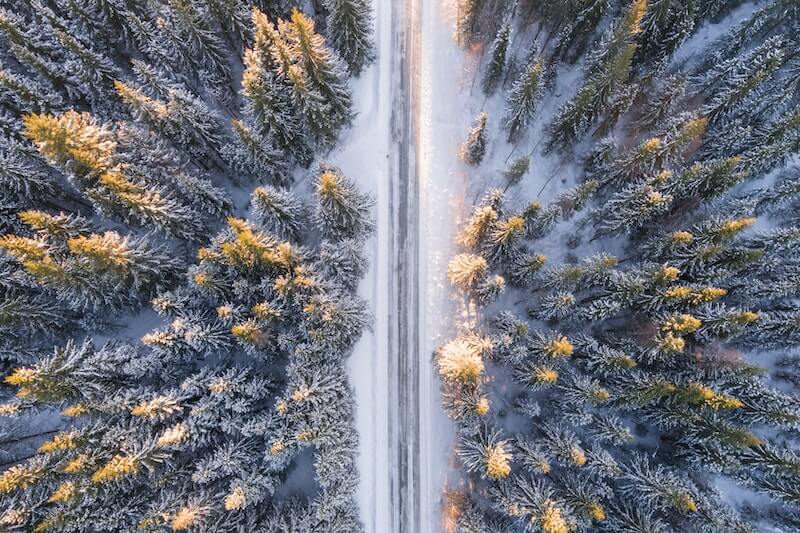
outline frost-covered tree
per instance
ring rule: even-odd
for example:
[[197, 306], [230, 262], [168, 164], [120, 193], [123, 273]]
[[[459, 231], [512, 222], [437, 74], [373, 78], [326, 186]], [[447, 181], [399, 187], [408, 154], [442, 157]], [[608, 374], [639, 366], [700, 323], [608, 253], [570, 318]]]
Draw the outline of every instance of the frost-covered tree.
[[482, 82], [482, 88], [485, 94], [489, 95], [495, 92], [505, 69], [510, 41], [511, 29], [510, 23], [507, 22], [501, 27], [492, 44], [491, 55], [490, 60], [485, 70]]
[[39, 211], [25, 211], [20, 213], [20, 218], [37, 236], [32, 238], [9, 234], [4, 235], [0, 241], [0, 249], [18, 261], [27, 273], [41, 286], [54, 294], [57, 299], [76, 310], [105, 307], [118, 310], [124, 307], [132, 307], [159, 287], [168, 285], [181, 267], [181, 263], [170, 257], [163, 248], [154, 247], [145, 239], [124, 237], [115, 232], [91, 233], [89, 223], [84, 219], [62, 215], [53, 216]]
[[136, 120], [143, 122], [157, 132], [162, 133], [193, 154], [199, 156], [208, 153], [218, 154], [225, 134], [223, 129], [221, 117], [210, 109], [198, 98], [179, 88], [166, 88], [166, 102], [150, 98], [136, 89], [117, 80], [114, 85], [121, 100], [125, 103]]
[[487, 113], [481, 113], [477, 118], [474, 125], [470, 130], [467, 138], [461, 147], [461, 158], [468, 164], [472, 166], [476, 166], [480, 164], [485, 154], [487, 141]]
[[332, 47], [347, 64], [351, 74], [358, 75], [366, 65], [374, 59], [373, 24], [373, 19], [371, 3], [367, 0], [326, 0], [325, 6], [328, 11], [326, 25], [329, 30], [329, 37]]
[[505, 128], [508, 134], [508, 142], [517, 142], [536, 114], [542, 96], [544, 85], [544, 59], [538, 58], [528, 64], [524, 71], [515, 82], [509, 94], [506, 110]]
[[291, 191], [278, 189], [266, 185], [255, 189], [251, 199], [254, 212], [259, 221], [270, 231], [280, 237], [295, 240], [303, 233], [307, 226], [306, 210], [303, 204]]
[[317, 201], [316, 219], [324, 235], [334, 240], [339, 240], [347, 238], [365, 238], [372, 232], [373, 226], [369, 213], [372, 206], [372, 202], [369, 197], [359, 192], [352, 181], [346, 177], [336, 168], [323, 164], [319, 169], [316, 176], [314, 188]]
[[287, 162], [285, 156], [275, 144], [255, 128], [250, 126], [245, 122], [234, 118], [231, 123], [234, 139], [220, 150], [220, 155], [236, 174], [235, 181], [248, 181], [254, 179], [268, 179], [279, 184], [283, 184], [288, 180], [287, 173]]
[[[248, 135], [256, 140], [264, 136], [267, 142], [273, 142], [280, 149], [302, 164], [307, 164], [310, 159], [310, 147], [299, 111], [292, 104], [291, 94], [282, 79], [268, 69], [268, 57], [258, 52], [250, 50], [245, 53], [245, 69], [242, 81], [243, 93], [246, 98], [246, 108], [251, 117], [256, 129]], [[238, 138], [242, 139], [243, 135], [235, 129]], [[260, 27], [256, 25], [257, 37]], [[261, 145], [266, 141], [260, 141]]]
[[559, 33], [553, 54], [556, 58], [566, 60], [573, 64], [585, 50], [592, 33], [598, 25], [603, 16], [607, 13], [611, 4], [608, 0], [583, 0], [578, 2], [571, 2], [577, 7], [577, 11], [573, 17], [568, 18], [567, 24]]
[[622, 16], [617, 19], [604, 37], [599, 49], [591, 58], [591, 63], [584, 83], [573, 98], [562, 107], [551, 126], [550, 147], [563, 147], [579, 139], [608, 108], [615, 98], [623, 102], [627, 101], [623, 94], [630, 79], [633, 59], [638, 47], [636, 39], [641, 32], [641, 24], [648, 10], [648, 1], [639, 0], [631, 3]]
[[154, 184], [146, 184], [128, 171], [127, 166], [121, 163], [116, 132], [105, 125], [99, 124], [88, 114], [69, 111], [59, 116], [41, 115], [30, 115], [25, 118], [25, 133], [48, 161], [62, 169], [72, 178], [74, 183], [102, 212], [125, 221], [134, 220], [144, 224], [153, 224], [167, 233], [184, 238], [197, 238], [202, 230], [202, 222], [198, 215], [168, 192]]
[[642, 22], [642, 35], [640, 39], [641, 44], [637, 54], [637, 60], [642, 61], [658, 62], [670, 57], [673, 53], [694, 30], [699, 19], [697, 13], [698, 7], [696, 2], [681, 2], [670, 0], [650, 0], [648, 7], [647, 14]]
[[[332, 143], [342, 127], [350, 123], [352, 116], [350, 91], [346, 84], [347, 77], [345, 67], [338, 55], [327, 47], [323, 37], [315, 32], [314, 22], [299, 11], [293, 10], [290, 21], [279, 22], [279, 31], [285, 40], [294, 65], [298, 66], [298, 71], [288, 70], [287, 75], [306, 112], [309, 116], [309, 126], [318, 137], [328, 143]], [[319, 96], [323, 102], [315, 102]], [[319, 106], [324, 103], [324, 108]]]
[[530, 157], [524, 156], [513, 161], [509, 167], [502, 173], [507, 183], [507, 187], [513, 186], [520, 182], [530, 169]]

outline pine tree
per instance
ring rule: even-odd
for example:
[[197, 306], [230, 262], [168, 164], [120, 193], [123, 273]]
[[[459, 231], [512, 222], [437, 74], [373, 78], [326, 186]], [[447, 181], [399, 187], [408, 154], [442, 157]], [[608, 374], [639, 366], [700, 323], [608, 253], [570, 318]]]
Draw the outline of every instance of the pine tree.
[[782, 39], [776, 37], [766, 42], [761, 46], [749, 53], [745, 58], [733, 60], [718, 67], [719, 76], [707, 75], [703, 85], [706, 91], [713, 89], [714, 95], [710, 102], [705, 106], [705, 114], [709, 116], [713, 123], [736, 111], [736, 107], [755, 91], [758, 87], [784, 63], [786, 56]]
[[16, 110], [21, 113], [37, 112], [46, 113], [59, 109], [64, 102], [60, 95], [46, 88], [34, 79], [3, 69], [0, 73], [0, 87], [6, 95], [14, 102]]
[[126, 169], [117, 162], [117, 148], [119, 144], [112, 129], [97, 123], [90, 115], [69, 111], [57, 117], [45, 115], [30, 115], [25, 118], [26, 134], [37, 146], [44, 157], [53, 164], [65, 170], [79, 189], [83, 191], [97, 207], [110, 215], [126, 221], [136, 220], [142, 223], [152, 223], [167, 233], [183, 238], [196, 239], [202, 230], [202, 222], [196, 214], [178, 201], [173, 196], [157, 187], [147, 187], [126, 175]]
[[480, 164], [485, 154], [486, 149], [487, 137], [486, 127], [487, 125], [487, 113], [481, 113], [477, 118], [474, 127], [470, 129], [468, 137], [461, 147], [461, 158], [468, 164], [472, 166], [476, 166]]
[[458, 449], [458, 453], [468, 470], [480, 472], [481, 477], [493, 480], [499, 480], [508, 477], [511, 471], [511, 462], [512, 456], [508, 442], [500, 439], [498, 433], [481, 434], [476, 440], [470, 439], [464, 439]]
[[209, 12], [226, 33], [229, 39], [235, 41], [244, 42], [250, 40], [252, 36], [252, 30], [250, 26], [250, 13], [248, 9], [248, 3], [241, 0], [208, 0], [207, 3]]
[[276, 184], [284, 184], [288, 181], [286, 164], [284, 160], [284, 154], [253, 127], [238, 119], [232, 119], [231, 123], [234, 134], [234, 140], [223, 147], [220, 154], [232, 170], [236, 171], [239, 182], [251, 179], [267, 178]]
[[625, 182], [633, 177], [646, 173], [655, 173], [661, 171], [668, 171], [674, 162], [680, 162], [687, 148], [704, 136], [708, 123], [708, 118], [690, 115], [677, 117], [674, 124], [662, 137], [652, 137], [643, 141], [637, 146], [629, 150], [617, 159], [610, 162], [607, 174], [606, 181], [613, 183]]
[[41, 286], [54, 290], [57, 298], [77, 310], [90, 307], [97, 309], [103, 307], [115, 309], [133, 305], [152, 294], [161, 283], [170, 283], [182, 264], [170, 258], [164, 250], [152, 246], [145, 238], [131, 239], [114, 232], [86, 233], [88, 223], [78, 218], [54, 217], [41, 212], [27, 211], [20, 214], [23, 221], [41, 236], [33, 239], [12, 235], [5, 235], [0, 243], [0, 247], [22, 264], [26, 272]]
[[[352, 118], [351, 103], [351, 95], [346, 83], [346, 70], [338, 56], [326, 47], [324, 40], [319, 34], [315, 33], [314, 22], [297, 10], [293, 10], [290, 22], [279, 21], [279, 30], [286, 42], [293, 61], [301, 72], [290, 69], [287, 74], [296, 92], [301, 99], [311, 128], [320, 139], [327, 143], [332, 143], [342, 127], [349, 124]], [[320, 104], [316, 102], [317, 95], [321, 100]], [[324, 110], [318, 106], [324, 103]]]
[[500, 509], [519, 524], [534, 524], [542, 531], [548, 533], [562, 533], [569, 530], [569, 524], [572, 520], [565, 506], [554, 494], [552, 488], [542, 481], [524, 476], [518, 475], [493, 490], [493, 496], [498, 502]]
[[201, 100], [178, 88], [167, 88], [167, 101], [161, 101], [150, 98], [137, 89], [119, 81], [115, 81], [114, 86], [119, 97], [128, 107], [135, 119], [146, 123], [155, 131], [160, 132], [172, 139], [179, 145], [186, 148], [192, 153], [198, 156], [209, 151], [218, 153], [223, 140], [223, 134], [221, 118], [207, 107]]
[[513, 161], [511, 165], [502, 173], [507, 183], [506, 188], [518, 184], [529, 170], [530, 166], [530, 157], [524, 156]]
[[459, 0], [456, 7], [457, 11], [456, 32], [460, 43], [464, 47], [474, 41], [479, 30], [481, 10], [484, 3], [483, 0]]
[[326, 0], [325, 7], [328, 12], [326, 23], [332, 48], [336, 51], [348, 66], [350, 74], [359, 75], [365, 66], [374, 60], [373, 23], [372, 7], [368, 0]]
[[492, 190], [483, 200], [479, 205], [474, 208], [471, 216], [463, 227], [457, 240], [460, 244], [469, 249], [478, 249], [483, 243], [488, 231], [499, 217], [498, 209], [502, 201], [502, 193], [499, 193], [499, 199]]
[[0, 142], [0, 184], [2, 184], [2, 192], [0, 196], [5, 204], [9, 206], [13, 205], [24, 206], [31, 205], [45, 198], [54, 196], [57, 189], [56, 183], [40, 160], [33, 156], [20, 144], [13, 141]]
[[264, 68], [264, 56], [249, 50], [244, 57], [247, 68], [243, 76], [243, 92], [247, 99], [248, 110], [257, 128], [275, 142], [277, 147], [285, 151], [302, 164], [308, 164], [310, 160], [310, 150], [304, 129], [296, 110], [291, 103], [291, 96], [283, 91], [278, 79]]
[[347, 238], [365, 238], [373, 231], [373, 224], [368, 213], [373, 203], [364, 195], [359, 193], [350, 179], [342, 175], [338, 169], [322, 164], [316, 176], [315, 183], [315, 189], [317, 202], [316, 219], [324, 235], [333, 240], [341, 240]]
[[153, 63], [165, 72], [176, 73], [184, 69], [187, 62], [185, 51], [178, 46], [174, 39], [170, 39], [169, 34], [165, 35], [162, 29], [164, 24], [163, 20], [150, 21], [146, 17], [127, 11], [126, 16], [127, 25], [138, 49]]
[[558, 41], [554, 48], [553, 57], [574, 63], [584, 51], [591, 35], [610, 6], [609, 0], [584, 0], [575, 4], [579, 10], [574, 17], [569, 17], [567, 26], [558, 34]]
[[674, 510], [682, 514], [697, 511], [697, 504], [690, 488], [689, 482], [681, 480], [677, 475], [661, 467], [652, 468], [646, 459], [640, 456], [634, 459], [633, 463], [626, 468], [624, 479], [626, 484], [623, 489], [624, 493], [630, 496], [631, 498], [659, 509]]
[[505, 68], [511, 32], [511, 26], [509, 22], [505, 22], [501, 27], [492, 44], [491, 58], [486, 68], [482, 81], [482, 90], [487, 95], [493, 94], [501, 80], [502, 75]]
[[282, 238], [297, 240], [303, 233], [307, 224], [305, 208], [301, 202], [291, 191], [278, 189], [266, 185], [255, 189], [251, 200], [256, 217], [265, 228]]
[[492, 346], [491, 340], [474, 333], [470, 333], [461, 336], [445, 344], [436, 352], [436, 360], [440, 372], [445, 379], [453, 382], [465, 384], [475, 383], [484, 371], [485, 367], [483, 357], [491, 352]]
[[535, 115], [542, 96], [544, 85], [544, 61], [540, 58], [529, 63], [525, 70], [514, 84], [508, 98], [505, 123], [505, 128], [508, 133], [508, 142], [517, 142]]
[[230, 69], [224, 43], [215, 29], [210, 16], [205, 5], [197, 4], [188, 0], [169, 0], [166, 12], [170, 24], [164, 27], [165, 31], [175, 36], [175, 42], [185, 51], [185, 55], [193, 64], [198, 71], [207, 70], [224, 81], [228, 77]]
[[53, 32], [61, 46], [68, 51], [69, 60], [65, 62], [64, 68], [70, 73], [70, 83], [80, 87], [80, 91], [89, 92], [94, 105], [102, 109], [105, 104], [100, 100], [107, 97], [111, 91], [113, 82], [118, 76], [118, 71], [114, 64], [101, 53], [95, 51], [85, 45], [73, 35], [56, 27]]
[[460, 254], [453, 257], [449, 264], [447, 273], [449, 282], [454, 286], [466, 291], [474, 290], [478, 283], [484, 280], [487, 275], [488, 269], [488, 264], [484, 258], [478, 255], [470, 254]]
[[618, 192], [607, 202], [602, 211], [598, 214], [598, 218], [601, 222], [603, 230], [616, 231], [630, 231], [647, 223], [657, 216], [668, 212], [673, 201], [673, 195], [668, 193], [670, 183], [673, 175], [668, 171], [664, 171], [654, 178], [630, 185]]
[[723, 193], [747, 177], [747, 172], [742, 169], [742, 157], [731, 157], [720, 160], [709, 160], [697, 163], [688, 168], [678, 179], [679, 183], [676, 188], [683, 196], [698, 195], [705, 199], [710, 199]]
[[685, 95], [688, 83], [685, 76], [677, 75], [668, 77], [660, 82], [656, 81], [656, 90], [654, 94], [648, 98], [648, 104], [642, 115], [641, 120], [643, 128], [652, 128], [666, 120], [671, 115], [676, 111], [678, 104]]
[[321, 275], [352, 291], [356, 289], [358, 283], [366, 272], [368, 265], [360, 240], [347, 240], [337, 242], [323, 241], [320, 250], [319, 268]]
[[633, 59], [638, 47], [636, 37], [641, 31], [641, 23], [647, 12], [648, 5], [646, 0], [635, 0], [630, 6], [623, 16], [619, 18], [608, 32], [600, 49], [592, 59], [592, 64], [587, 73], [586, 80], [573, 99], [563, 106], [551, 126], [551, 133], [549, 147], [564, 147], [580, 138], [608, 107], [611, 99], [625, 88], [630, 78]]
[[642, 23], [642, 35], [640, 39], [641, 45], [637, 53], [637, 62], [658, 62], [670, 57], [673, 53], [693, 31], [696, 25], [698, 8], [694, 2], [678, 2], [671, 0], [650, 0], [647, 13]]

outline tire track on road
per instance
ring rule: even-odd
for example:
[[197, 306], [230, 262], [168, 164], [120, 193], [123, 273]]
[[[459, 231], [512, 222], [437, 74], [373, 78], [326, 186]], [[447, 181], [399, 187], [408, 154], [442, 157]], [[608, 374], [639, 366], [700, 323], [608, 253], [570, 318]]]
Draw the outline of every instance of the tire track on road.
[[392, 137], [395, 150], [393, 170], [392, 202], [394, 227], [392, 303], [395, 314], [392, 318], [390, 345], [394, 348], [390, 356], [390, 400], [388, 421], [393, 445], [391, 486], [393, 517], [393, 531], [397, 533], [415, 533], [420, 531], [420, 483], [419, 386], [420, 344], [419, 309], [420, 303], [419, 284], [419, 190], [416, 163], [416, 141], [414, 119], [417, 113], [416, 102], [419, 72], [421, 12], [421, 0], [390, 1], [392, 5], [395, 53], [393, 60], [393, 71], [398, 73], [393, 91]]

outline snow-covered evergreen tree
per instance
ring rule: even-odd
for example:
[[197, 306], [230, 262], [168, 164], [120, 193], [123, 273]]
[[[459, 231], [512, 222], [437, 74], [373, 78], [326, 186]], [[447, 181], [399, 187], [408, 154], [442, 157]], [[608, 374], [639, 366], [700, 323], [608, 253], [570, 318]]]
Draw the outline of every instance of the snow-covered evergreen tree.
[[326, 23], [328, 29], [331, 46], [347, 64], [351, 74], [358, 75], [366, 65], [374, 59], [373, 25], [372, 8], [369, 0], [326, 0], [325, 5], [328, 12]]
[[483, 91], [488, 95], [492, 94], [496, 89], [500, 81], [506, 66], [509, 45], [510, 41], [511, 29], [510, 23], [506, 22], [501, 28], [492, 44], [491, 54], [491, 58], [487, 66], [483, 77], [482, 84]]
[[468, 164], [472, 166], [476, 166], [480, 164], [485, 154], [487, 141], [487, 113], [481, 113], [477, 118], [474, 126], [470, 130], [466, 141], [462, 144], [461, 151], [461, 158]]
[[509, 94], [506, 111], [505, 128], [508, 133], [508, 142], [517, 142], [537, 112], [544, 88], [544, 60], [539, 58], [531, 61], [514, 84]]

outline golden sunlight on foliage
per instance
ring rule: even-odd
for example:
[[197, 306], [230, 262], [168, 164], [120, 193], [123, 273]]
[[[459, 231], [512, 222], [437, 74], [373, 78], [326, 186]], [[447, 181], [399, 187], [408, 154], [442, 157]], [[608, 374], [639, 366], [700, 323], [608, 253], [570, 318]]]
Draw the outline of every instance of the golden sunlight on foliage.
[[505, 442], [500, 442], [493, 446], [487, 447], [485, 460], [486, 474], [490, 479], [496, 480], [508, 477], [511, 471], [511, 453], [507, 450]]
[[94, 483], [103, 484], [110, 482], [115, 481], [127, 476], [138, 473], [140, 467], [139, 463], [135, 457], [127, 455], [115, 455], [103, 466], [91, 475], [91, 479]]
[[492, 347], [491, 341], [474, 333], [470, 333], [452, 340], [439, 349], [437, 361], [440, 372], [448, 379], [463, 383], [476, 382], [484, 370], [483, 357], [491, 351]]
[[545, 352], [552, 357], [556, 358], [561, 357], [570, 357], [573, 353], [574, 349], [572, 343], [564, 336], [556, 336], [545, 348]]

